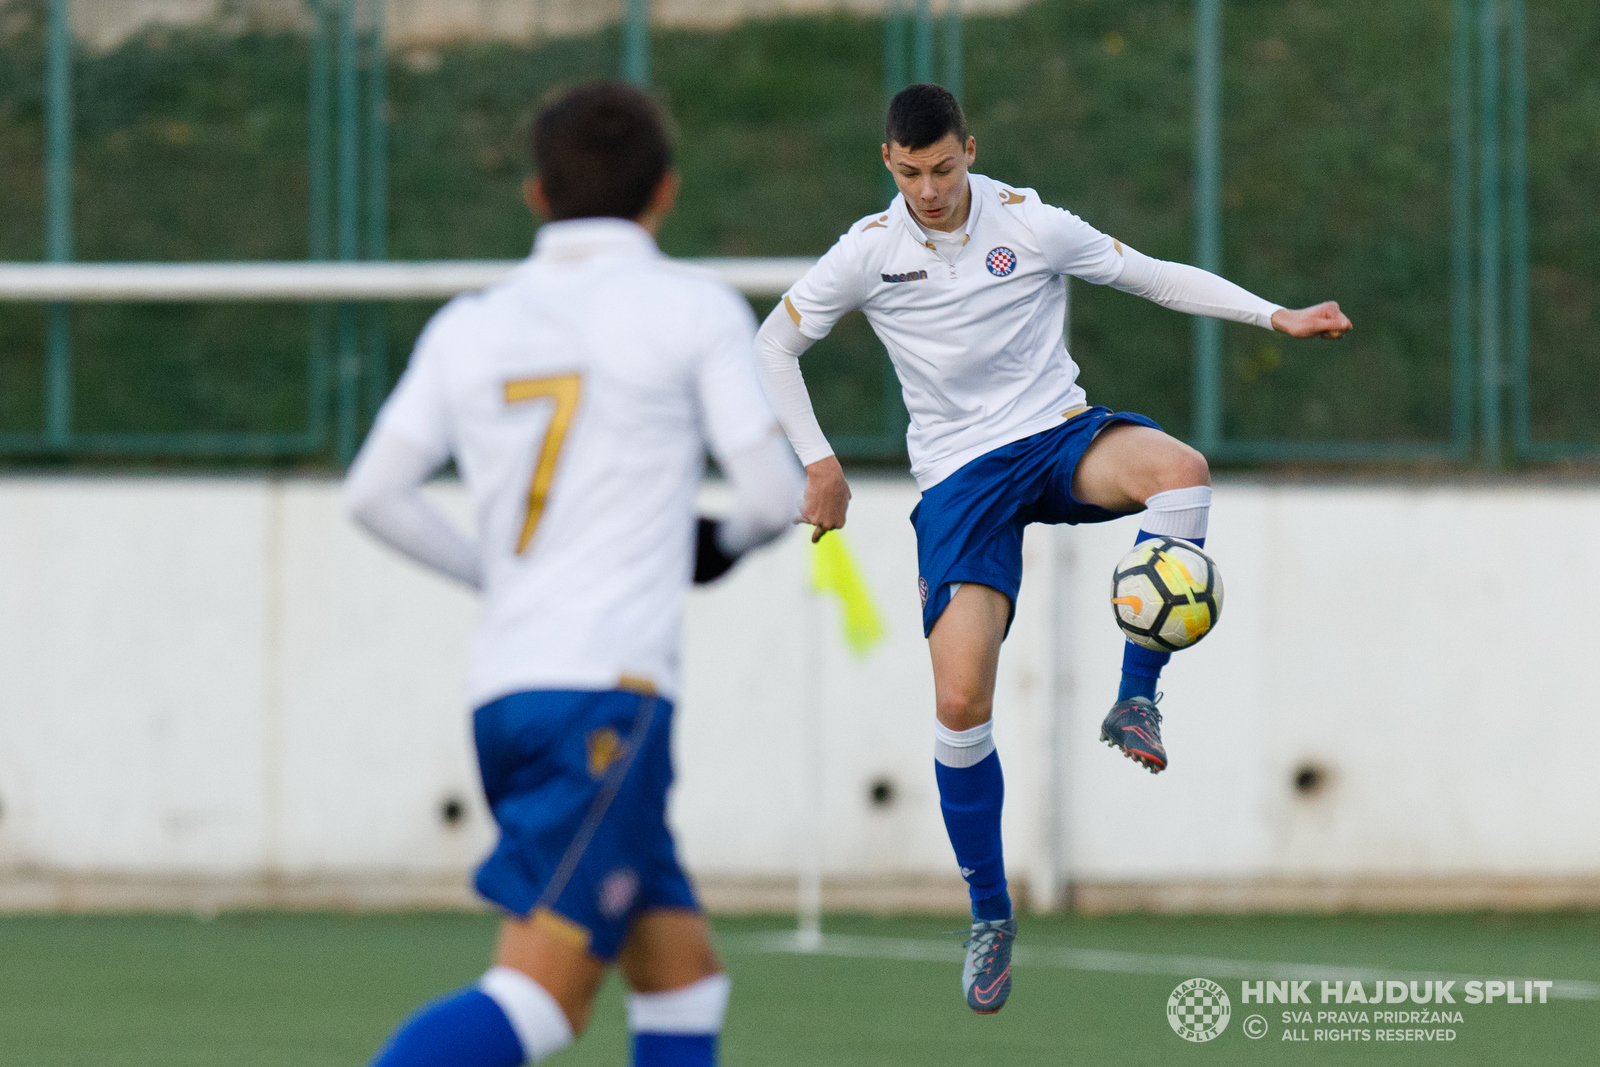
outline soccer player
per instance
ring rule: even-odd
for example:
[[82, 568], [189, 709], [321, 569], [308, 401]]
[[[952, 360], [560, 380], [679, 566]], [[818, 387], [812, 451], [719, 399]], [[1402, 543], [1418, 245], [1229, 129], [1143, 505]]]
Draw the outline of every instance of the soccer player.
[[[775, 307], [757, 336], [771, 397], [808, 475], [801, 520], [815, 526], [814, 539], [843, 526], [851, 491], [813, 413], [797, 359], [847, 312], [861, 308], [893, 361], [910, 417], [908, 452], [922, 498], [914, 511], [925, 634], [929, 642], [936, 691], [935, 770], [948, 835], [971, 896], [973, 921], [962, 978], [967, 1004], [980, 1014], [998, 1012], [1009, 996], [1011, 947], [1016, 929], [1005, 876], [1001, 843], [1002, 773], [990, 730], [997, 661], [1020, 587], [1023, 529], [1029, 523], [1087, 523], [1143, 512], [1138, 539], [1169, 534], [1203, 545], [1212, 490], [1205, 458], [1143, 416], [1089, 405], [1063, 341], [1066, 275], [1122, 289], [1173, 309], [1249, 323], [1297, 336], [1339, 336], [1352, 325], [1332, 301], [1295, 312], [1272, 304], [1206, 271], [1145, 256], [1027, 190], [970, 172], [977, 149], [956, 99], [940, 86], [921, 84], [901, 91], [889, 105], [882, 157], [900, 192], [886, 210], [857, 221]], [[1121, 689], [1102, 727], [1102, 737], [1156, 773], [1168, 763], [1159, 730], [1157, 678], [1169, 655], [1126, 644]]]
[[[454, 299], [432, 319], [348, 476], [345, 500], [360, 524], [413, 559], [482, 591], [483, 609], [469, 669], [475, 739], [485, 795], [501, 831], [498, 845], [477, 871], [476, 889], [505, 913], [495, 964], [477, 984], [425, 1005], [398, 1030], [374, 1061], [378, 1067], [509, 1067], [546, 1058], [582, 1033], [606, 968], [618, 964], [630, 987], [627, 1008], [636, 1067], [704, 1067], [713, 1063], [729, 990], [665, 820], [683, 602], [690, 582], [711, 579], [795, 522], [802, 474], [763, 394], [754, 348], [755, 321], [742, 297], [723, 283], [664, 259], [652, 239], [679, 189], [661, 116], [647, 97], [626, 85], [598, 83], [572, 91], [538, 115], [531, 137], [537, 171], [523, 191], [531, 209], [546, 218], [531, 256], [495, 288]], [[452, 458], [477, 510], [477, 541], [461, 536], [420, 492], [425, 479]], [[720, 523], [694, 517], [707, 446], [736, 492], [732, 515]]]

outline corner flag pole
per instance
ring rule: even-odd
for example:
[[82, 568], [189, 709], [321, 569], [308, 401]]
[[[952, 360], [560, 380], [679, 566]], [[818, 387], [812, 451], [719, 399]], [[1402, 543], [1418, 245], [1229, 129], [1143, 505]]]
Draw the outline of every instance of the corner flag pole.
[[821, 946], [823, 803], [822, 762], [823, 756], [821, 708], [822, 628], [824, 621], [821, 606], [822, 593], [812, 579], [812, 566], [809, 547], [804, 571], [804, 658], [801, 690], [803, 706], [800, 719], [802, 738], [801, 789], [804, 811], [803, 842], [798, 869], [798, 887], [796, 944], [801, 951], [816, 951]]

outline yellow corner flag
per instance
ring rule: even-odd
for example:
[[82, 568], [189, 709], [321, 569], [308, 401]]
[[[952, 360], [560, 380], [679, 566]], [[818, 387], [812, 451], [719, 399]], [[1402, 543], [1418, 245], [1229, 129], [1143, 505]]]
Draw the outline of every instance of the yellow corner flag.
[[814, 591], [835, 593], [842, 603], [845, 642], [857, 656], [864, 656], [885, 637], [885, 628], [878, 610], [840, 531], [834, 531], [813, 545], [811, 584]]

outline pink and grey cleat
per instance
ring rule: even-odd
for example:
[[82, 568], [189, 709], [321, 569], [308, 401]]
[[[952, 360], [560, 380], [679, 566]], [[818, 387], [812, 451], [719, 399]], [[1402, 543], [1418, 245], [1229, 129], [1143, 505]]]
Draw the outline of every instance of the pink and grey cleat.
[[1106, 744], [1121, 749], [1127, 757], [1146, 767], [1153, 775], [1167, 767], [1167, 756], [1160, 734], [1161, 713], [1156, 710], [1156, 702], [1140, 695], [1115, 703], [1102, 724], [1101, 738]]
[[963, 988], [969, 1007], [978, 1014], [995, 1014], [1006, 1004], [1011, 988], [1011, 968], [1012, 946], [1016, 933], [1015, 918], [999, 921], [975, 921], [965, 945], [967, 951], [962, 978]]

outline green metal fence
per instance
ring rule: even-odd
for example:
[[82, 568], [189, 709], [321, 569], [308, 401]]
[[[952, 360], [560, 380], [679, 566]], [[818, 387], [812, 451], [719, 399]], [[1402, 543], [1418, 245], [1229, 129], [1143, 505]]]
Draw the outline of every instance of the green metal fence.
[[[0, 433], [0, 455], [37, 455], [290, 456], [321, 454], [327, 447], [331, 420], [338, 459], [348, 463], [358, 443], [364, 386], [370, 411], [390, 386], [383, 358], [384, 321], [381, 306], [314, 306], [310, 316], [305, 429], [291, 432], [84, 432], [73, 427], [74, 373], [69, 307], [57, 303], [49, 308], [46, 363], [46, 426], [42, 434]], [[349, 261], [387, 257], [387, 196], [384, 39], [383, 0], [305, 0], [311, 20], [307, 181], [309, 197], [308, 259]], [[46, 248], [50, 263], [73, 260], [73, 43], [70, 27], [71, 0], [49, 0], [46, 117]], [[330, 421], [329, 373], [334, 377]]]
[[[1201, 318], [1192, 328], [1190, 440], [1216, 460], [1255, 462], [1477, 461], [1487, 466], [1600, 454], [1597, 444], [1539, 435], [1537, 373], [1558, 358], [1582, 365], [1587, 356], [1533, 347], [1534, 326], [1561, 298], [1531, 275], [1529, 118], [1529, 40], [1527, 0], [1443, 0], [1435, 6], [1446, 23], [1448, 60], [1438, 74], [1448, 82], [1448, 165], [1446, 327], [1447, 383], [1436, 400], [1449, 408], [1441, 436], [1356, 439], [1333, 433], [1265, 437], [1236, 429], [1229, 399], [1245, 386], [1229, 370], [1231, 327]], [[328, 455], [346, 462], [392, 379], [387, 339], [395, 330], [383, 305], [346, 305], [308, 308], [303, 424], [292, 431], [86, 431], [74, 418], [74, 359], [69, 308], [54, 304], [47, 313], [43, 426], [37, 431], [0, 431], [0, 456], [138, 455], [291, 457]], [[388, 119], [382, 0], [305, 0], [310, 14], [307, 147], [307, 258], [314, 260], [383, 259], [389, 254]], [[1256, 74], [1225, 20], [1240, 3], [1193, 0], [1193, 262], [1230, 274], [1224, 239], [1239, 213], [1224, 202], [1230, 179], [1227, 145], [1232, 81]], [[68, 19], [70, 0], [49, 0], [45, 108], [45, 255], [52, 262], [73, 260], [73, 48]], [[883, 20], [882, 89], [885, 98], [910, 81], [940, 80], [961, 94], [968, 39], [957, 3], [888, 0]], [[860, 459], [902, 455], [905, 413], [886, 360], [880, 359], [881, 393], [876, 426], [833, 434], [841, 454]], [[651, 81], [649, 0], [627, 0], [615, 71], [641, 85]]]

